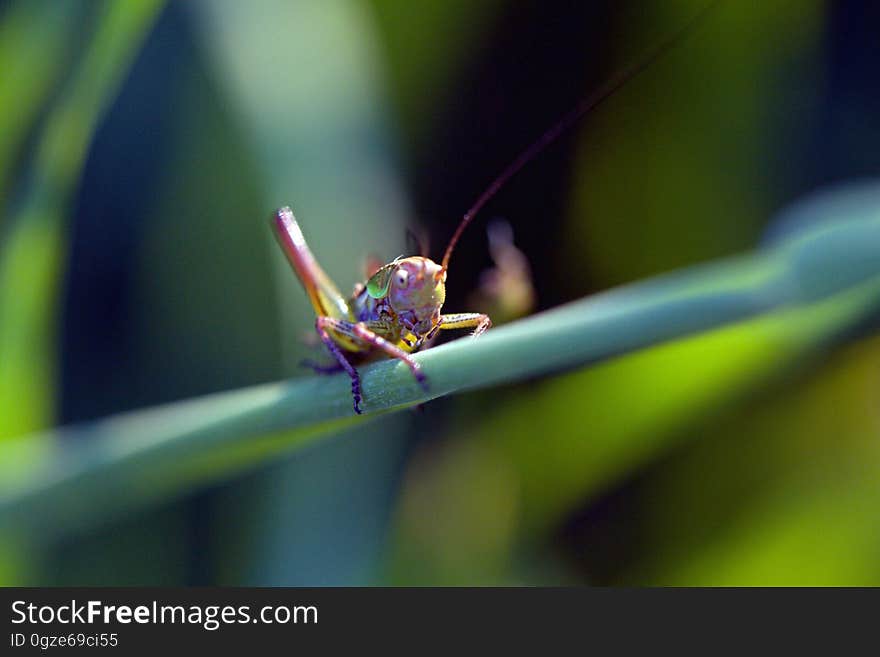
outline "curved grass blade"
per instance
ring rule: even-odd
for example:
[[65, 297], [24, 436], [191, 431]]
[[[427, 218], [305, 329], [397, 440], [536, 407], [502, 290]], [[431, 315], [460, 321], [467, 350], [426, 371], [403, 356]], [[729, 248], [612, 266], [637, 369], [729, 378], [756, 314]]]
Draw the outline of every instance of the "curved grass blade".
[[823, 329], [814, 335], [818, 343], [849, 329], [880, 311], [880, 206], [865, 196], [865, 204], [846, 206], [848, 216], [835, 215], [837, 205], [820, 200], [811, 207], [826, 209], [826, 221], [756, 253], [702, 266], [622, 287], [492, 330], [477, 340], [461, 339], [416, 355], [431, 380], [430, 393], [423, 392], [402, 364], [386, 361], [362, 368], [366, 418], [352, 415], [349, 385], [346, 377], [307, 377], [230, 392], [113, 417], [95, 423], [11, 440], [0, 446], [0, 526], [27, 526], [46, 534], [63, 533], [159, 499], [223, 479], [256, 464], [376, 415], [468, 389], [499, 385], [572, 368], [659, 343], [772, 313], [791, 313], [791, 322], [820, 321]]

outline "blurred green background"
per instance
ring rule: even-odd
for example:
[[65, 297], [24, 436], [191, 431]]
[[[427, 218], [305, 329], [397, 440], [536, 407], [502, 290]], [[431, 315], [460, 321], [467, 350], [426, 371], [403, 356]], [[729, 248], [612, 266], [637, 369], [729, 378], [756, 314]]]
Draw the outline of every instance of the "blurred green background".
[[[406, 227], [426, 230], [437, 258], [463, 212], [520, 150], [587, 94], [689, 20], [704, 1], [601, 2], [418, 0], [120, 2], [21, 0], [0, 3], [0, 447], [5, 438], [212, 392], [300, 375], [314, 314], [268, 232], [267, 214], [279, 205], [292, 205], [318, 258], [344, 291], [362, 277], [365, 255], [391, 259], [406, 251]], [[224, 482], [63, 535], [5, 528], [0, 540], [0, 582], [7, 585], [532, 585], [629, 585], [880, 584], [880, 346], [873, 321], [845, 327], [833, 339], [809, 342], [811, 316], [777, 313], [543, 379], [437, 400], [422, 411], [384, 415]], [[749, 250], [792, 227], [773, 218], [787, 205], [818, 188], [876, 176], [880, 159], [880, 88], [876, 83], [880, 5], [869, 0], [777, 0], [765, 3], [722, 2], [689, 36], [515, 177], [461, 242], [450, 270], [447, 310], [470, 312], [481, 272], [491, 265], [483, 226], [490, 217], [506, 218], [531, 265], [538, 311], [639, 278]]]

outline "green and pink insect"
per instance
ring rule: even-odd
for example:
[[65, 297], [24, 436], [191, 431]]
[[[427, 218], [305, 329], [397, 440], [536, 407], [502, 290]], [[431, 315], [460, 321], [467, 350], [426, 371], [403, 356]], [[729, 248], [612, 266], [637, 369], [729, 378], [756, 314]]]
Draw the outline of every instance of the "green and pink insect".
[[490, 316], [477, 312], [441, 314], [446, 298], [445, 284], [451, 255], [462, 234], [478, 212], [512, 176], [588, 112], [611, 95], [687, 34], [716, 3], [711, 3], [675, 34], [661, 43], [644, 59], [620, 73], [602, 88], [582, 101], [521, 154], [492, 182], [462, 219], [451, 239], [440, 264], [424, 256], [399, 258], [376, 269], [365, 282], [357, 284], [351, 297], [346, 298], [320, 266], [310, 250], [291, 209], [284, 207], [274, 211], [272, 224], [276, 238], [303, 286], [317, 315], [316, 330], [322, 341], [336, 361], [336, 365], [326, 367], [312, 365], [317, 372], [327, 373], [345, 371], [350, 376], [354, 411], [360, 415], [362, 398], [360, 378], [355, 365], [380, 357], [396, 358], [406, 364], [420, 385], [427, 390], [427, 378], [411, 354], [429, 346], [439, 331], [451, 329], [472, 329], [472, 336], [479, 336], [491, 326]]
[[279, 243], [306, 291], [317, 315], [315, 328], [322, 341], [338, 363], [333, 367], [312, 366], [316, 371], [328, 373], [345, 370], [350, 378], [355, 413], [360, 414], [362, 397], [359, 375], [354, 365], [384, 356], [399, 359], [405, 363], [421, 386], [427, 390], [427, 380], [418, 363], [410, 355], [428, 345], [440, 330], [457, 329], [472, 329], [472, 335], [478, 336], [491, 326], [491, 318], [481, 313], [442, 314], [448, 265], [454, 246], [470, 218], [466, 216], [450, 243], [440, 265], [423, 255], [399, 258], [378, 268], [365, 283], [358, 283], [351, 297], [346, 299], [315, 259], [290, 208], [285, 206], [274, 213], [272, 224]]

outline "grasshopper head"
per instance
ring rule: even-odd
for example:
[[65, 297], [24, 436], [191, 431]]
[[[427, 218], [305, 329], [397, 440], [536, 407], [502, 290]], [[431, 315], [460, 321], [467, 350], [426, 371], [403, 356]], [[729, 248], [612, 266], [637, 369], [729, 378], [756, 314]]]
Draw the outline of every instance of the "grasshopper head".
[[445, 300], [445, 290], [446, 272], [436, 263], [428, 258], [415, 256], [396, 260], [384, 266], [371, 277], [367, 284], [367, 292], [374, 298], [387, 298], [390, 305], [398, 314], [411, 311], [420, 318], [429, 317], [442, 306]]

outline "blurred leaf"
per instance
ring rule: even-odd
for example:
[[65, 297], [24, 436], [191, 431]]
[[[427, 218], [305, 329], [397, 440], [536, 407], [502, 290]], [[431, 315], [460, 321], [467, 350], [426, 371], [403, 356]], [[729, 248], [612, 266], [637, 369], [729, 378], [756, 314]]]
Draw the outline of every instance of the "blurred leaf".
[[880, 365], [880, 341], [873, 337], [843, 351], [799, 385], [780, 387], [771, 397], [757, 400], [748, 411], [716, 417], [713, 426], [699, 427], [696, 433], [708, 438], [667, 464], [641, 487], [640, 498], [654, 501], [644, 507], [642, 536], [654, 549], [623, 575], [623, 580], [678, 585], [874, 585], [880, 583], [877, 554], [880, 549], [880, 525], [875, 511], [880, 500], [880, 486], [876, 475], [880, 462], [877, 372]]
[[[793, 182], [810, 157], [799, 149], [813, 141], [813, 118], [823, 90], [822, 67], [815, 62], [821, 42], [825, 4], [819, 0], [786, 0], [766, 3], [719, 2], [702, 26], [615, 95], [603, 109], [588, 116], [578, 137], [577, 177], [558, 263], [583, 262], [585, 266], [565, 273], [583, 286], [615, 285], [682, 266], [728, 255], [756, 243], [765, 219], [792, 198]], [[643, 46], [683, 24], [706, 0], [641, 2], [620, 38], [618, 67], [637, 59]]]
[[12, 182], [12, 167], [44, 104], [69, 63], [74, 20], [82, 11], [86, 3], [71, 2], [57, 3], [50, 0], [29, 0], [16, 2], [6, 9], [0, 21], [0, 68], [3, 72], [3, 79], [0, 85], [0, 107], [4, 108], [0, 116], [0, 218], [5, 207]]
[[418, 3], [401, 3], [395, 0], [366, 0], [375, 14], [378, 29], [382, 32], [382, 44], [386, 50], [385, 57], [398, 116], [409, 138], [405, 142], [418, 142], [431, 123], [424, 118], [434, 116], [436, 108], [446, 106], [450, 100], [449, 95], [454, 86], [451, 82], [464, 64], [482, 47], [487, 24], [503, 5], [499, 0], [422, 0]]
[[25, 586], [33, 582], [35, 566], [32, 551], [17, 537], [7, 532], [0, 540], [0, 586]]
[[[502, 455], [516, 463], [521, 475], [522, 529], [530, 534], [558, 523], [572, 508], [653, 460], [681, 440], [680, 428], [731, 402], [804, 357], [810, 350], [832, 338], [841, 327], [859, 320], [878, 287], [870, 286], [831, 301], [768, 316], [635, 353], [615, 361], [534, 387], [513, 400], [513, 408], [490, 415], [472, 430], [492, 440]], [[567, 412], [573, 395], [580, 397], [578, 414]], [[535, 440], [534, 423], [547, 427], [543, 440]]]
[[484, 443], [466, 435], [452, 450], [436, 443], [419, 452], [408, 470], [397, 515], [396, 532], [388, 574], [394, 585], [469, 586], [508, 584], [508, 571], [511, 566], [522, 497], [518, 493], [518, 477], [513, 467]]
[[[128, 401], [143, 406], [278, 379], [283, 374], [277, 297], [273, 294], [276, 245], [267, 240], [267, 211], [262, 189], [263, 175], [255, 163], [246, 125], [231, 108], [225, 91], [217, 82], [202, 51], [189, 42], [179, 47], [171, 89], [174, 111], [169, 115], [165, 147], [156, 184], [133, 212], [141, 213], [134, 227], [131, 294], [126, 320], [131, 328], [118, 371], [118, 381], [109, 373], [101, 383], [123, 387]], [[170, 18], [183, 26], [188, 24], [182, 7], [169, 8]], [[86, 395], [104, 392], [89, 384]], [[157, 33], [154, 38], [167, 38], [167, 33]], [[115, 220], [109, 213], [104, 222]]]
[[[416, 355], [431, 381], [430, 393], [421, 390], [402, 363], [385, 361], [361, 369], [366, 410], [371, 413], [403, 408], [458, 391], [510, 382], [579, 365], [777, 310], [816, 314], [824, 335], [850, 327], [877, 310], [880, 297], [880, 207], [867, 204], [853, 217], [828, 216], [825, 224], [814, 226], [766, 251], [624, 287], [495, 329], [478, 340], [462, 339]], [[62, 531], [94, 517], [108, 515], [210, 481], [214, 481], [285, 450], [365, 419], [353, 417], [347, 377], [307, 378], [258, 387], [121, 416], [81, 427], [8, 441], [0, 453], [0, 522], [36, 523], [41, 531]], [[867, 198], [865, 188], [837, 191]], [[825, 196], [811, 201], [834, 209]]]
[[44, 427], [52, 422], [55, 375], [55, 326], [59, 288], [64, 266], [64, 221], [94, 130], [112, 99], [139, 45], [161, 6], [156, 0], [104, 3], [96, 31], [76, 69], [51, 112], [39, 141], [32, 170], [25, 179], [22, 203], [11, 217], [10, 231], [0, 254], [0, 378], [0, 438]]

